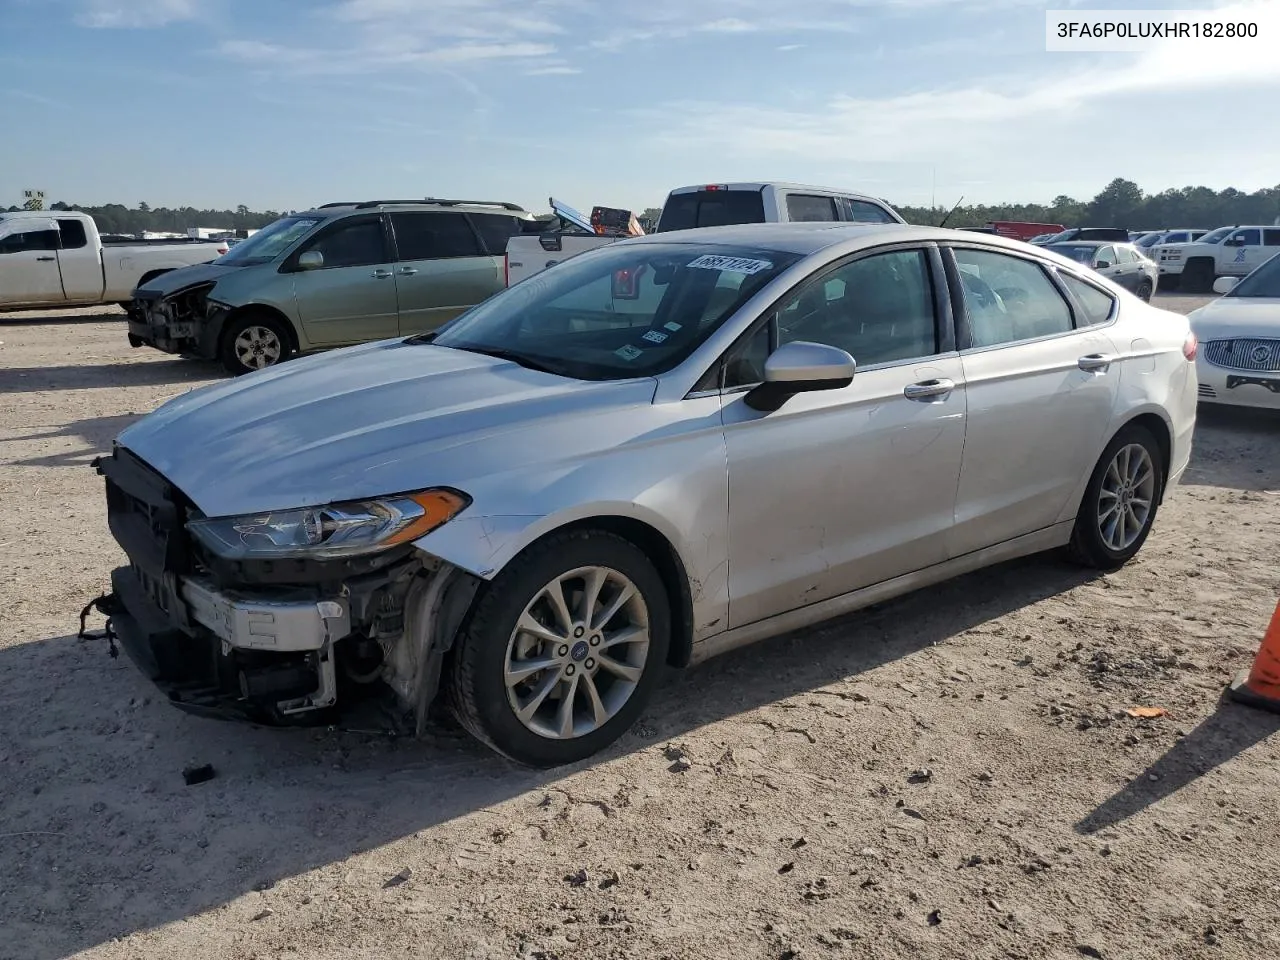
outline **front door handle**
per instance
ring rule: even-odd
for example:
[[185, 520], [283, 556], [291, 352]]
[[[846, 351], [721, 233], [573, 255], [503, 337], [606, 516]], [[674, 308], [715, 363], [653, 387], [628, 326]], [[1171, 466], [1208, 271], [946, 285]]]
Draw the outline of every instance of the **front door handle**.
[[372, 277], [376, 279], [387, 279], [392, 277], [392, 272], [384, 269], [377, 269], [372, 273]]
[[401, 276], [411, 276], [415, 275], [419, 272], [417, 268], [405, 267], [398, 271]]
[[42, 256], [36, 258], [37, 261], [44, 262], [50, 262], [55, 260], [56, 258], [52, 256]]
[[1101, 354], [1094, 354], [1079, 358], [1078, 363], [1078, 367], [1084, 371], [1106, 371], [1113, 362], [1115, 358]]
[[903, 392], [907, 399], [926, 402], [934, 400], [944, 399], [954, 391], [955, 384], [953, 380], [945, 378], [928, 380], [906, 386]]

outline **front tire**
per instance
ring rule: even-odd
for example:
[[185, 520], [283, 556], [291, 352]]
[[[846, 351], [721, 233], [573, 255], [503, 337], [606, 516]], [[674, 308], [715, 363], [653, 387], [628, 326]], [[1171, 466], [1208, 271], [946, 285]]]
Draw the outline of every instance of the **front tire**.
[[1188, 263], [1184, 269], [1181, 282], [1183, 293], [1206, 293], [1211, 291], [1215, 278], [1215, 269], [1211, 261], [1203, 259], [1197, 259]]
[[1139, 285], [1137, 289], [1137, 296], [1145, 302], [1149, 303], [1152, 297], [1154, 290], [1152, 283], [1148, 280], [1144, 280]]
[[1068, 550], [1069, 555], [1076, 563], [1102, 570], [1117, 570], [1135, 556], [1147, 538], [1155, 519], [1165, 483], [1165, 470], [1159, 445], [1149, 430], [1139, 424], [1130, 424], [1122, 429], [1107, 446], [1094, 469], [1080, 505]]
[[598, 752], [621, 736], [643, 710], [666, 658], [670, 640], [671, 603], [660, 575], [642, 551], [617, 535], [597, 530], [576, 530], [550, 536], [516, 558], [479, 596], [455, 649], [447, 688], [453, 713], [468, 732], [498, 752], [522, 764], [544, 768], [575, 762]]
[[277, 365], [288, 360], [293, 352], [291, 340], [282, 323], [272, 316], [254, 311], [232, 321], [222, 333], [219, 351], [219, 358], [225, 368], [234, 376]]

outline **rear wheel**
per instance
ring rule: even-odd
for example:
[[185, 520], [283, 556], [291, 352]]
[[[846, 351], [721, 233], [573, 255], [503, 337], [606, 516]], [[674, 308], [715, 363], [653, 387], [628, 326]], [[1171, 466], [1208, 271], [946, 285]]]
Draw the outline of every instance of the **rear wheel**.
[[451, 706], [460, 723], [478, 739], [515, 761], [540, 768], [570, 763], [592, 755], [617, 739], [637, 719], [665, 662], [670, 634], [670, 603], [661, 577], [642, 551], [624, 539], [602, 531], [583, 530], [554, 535], [517, 557], [481, 594], [455, 650], [449, 683]]
[[1084, 565], [1105, 570], [1118, 568], [1130, 560], [1141, 548], [1154, 522], [1165, 481], [1163, 461], [1159, 446], [1151, 432], [1141, 425], [1131, 424], [1120, 431], [1103, 452], [1090, 478], [1078, 512], [1069, 547], [1071, 558]]
[[246, 314], [230, 323], [223, 331], [219, 353], [219, 358], [226, 369], [235, 376], [276, 365], [289, 359], [293, 351], [290, 339], [283, 325], [278, 319], [266, 314], [256, 312]]

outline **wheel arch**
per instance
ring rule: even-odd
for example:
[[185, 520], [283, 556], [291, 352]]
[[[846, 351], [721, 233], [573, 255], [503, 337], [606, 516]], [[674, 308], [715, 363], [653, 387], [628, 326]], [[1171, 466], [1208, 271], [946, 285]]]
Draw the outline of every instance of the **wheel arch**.
[[296, 352], [300, 349], [298, 334], [293, 323], [283, 311], [271, 305], [255, 302], [236, 307], [228, 313], [218, 333], [218, 347], [221, 347], [224, 333], [241, 319], [248, 315], [263, 314], [280, 324], [289, 340], [291, 349]]
[[[573, 530], [597, 530], [618, 536], [640, 549], [653, 563], [667, 590], [672, 609], [672, 635], [667, 659], [669, 666], [684, 667], [690, 662], [694, 637], [694, 606], [693, 587], [685, 561], [670, 536], [643, 517], [611, 511], [602, 511], [575, 517], [541, 518], [542, 522], [527, 523], [520, 531], [495, 529], [503, 521], [526, 522], [533, 518], [485, 518], [498, 523], [463, 529], [469, 526], [461, 517], [447, 525], [457, 535], [450, 543], [432, 542], [435, 536], [429, 535], [418, 545], [426, 552], [484, 580], [491, 580], [517, 557], [549, 538]], [[483, 561], [471, 551], [457, 552], [454, 548], [466, 543], [470, 546], [487, 540], [492, 546], [505, 540], [501, 548]]]
[[1137, 414], [1129, 418], [1108, 438], [1104, 448], [1123, 430], [1134, 425], [1141, 426], [1150, 432], [1157, 442], [1161, 459], [1162, 481], [1159, 502], [1163, 502], [1167, 486], [1168, 478], [1172, 469], [1172, 454], [1173, 436], [1171, 426], [1163, 416], [1153, 411], [1148, 410]]

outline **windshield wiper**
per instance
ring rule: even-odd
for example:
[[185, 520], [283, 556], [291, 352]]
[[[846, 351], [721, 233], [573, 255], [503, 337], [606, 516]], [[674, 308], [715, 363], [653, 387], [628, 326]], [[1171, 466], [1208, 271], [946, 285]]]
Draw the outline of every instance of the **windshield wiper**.
[[452, 346], [452, 348], [484, 355], [499, 359], [513, 362], [528, 369], [560, 376], [566, 376], [562, 368], [556, 367], [540, 361], [518, 352], [499, 348], [492, 348], [473, 346]]

